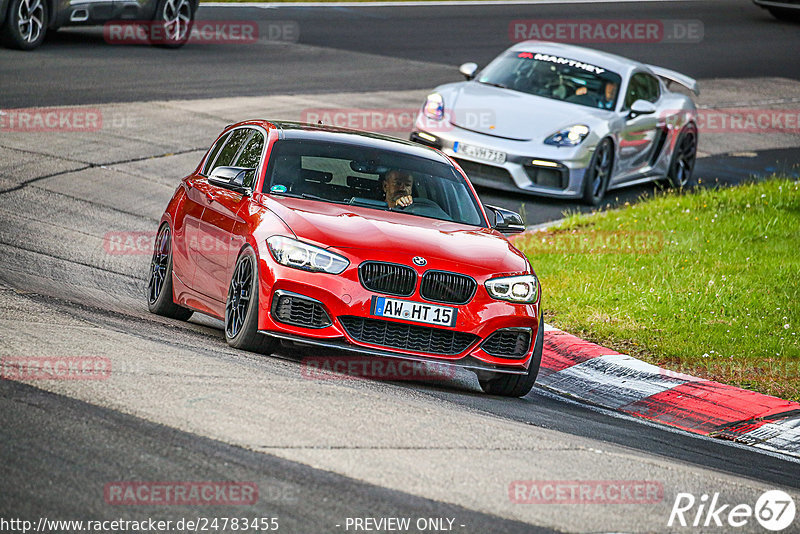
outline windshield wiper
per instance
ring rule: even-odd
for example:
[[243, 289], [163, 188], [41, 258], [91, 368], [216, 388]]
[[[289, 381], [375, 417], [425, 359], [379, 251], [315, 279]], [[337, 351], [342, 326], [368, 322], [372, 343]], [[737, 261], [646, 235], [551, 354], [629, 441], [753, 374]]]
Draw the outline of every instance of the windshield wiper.
[[509, 88], [505, 85], [500, 83], [491, 82], [487, 81], [479, 81], [478, 83], [500, 88], [508, 89]]

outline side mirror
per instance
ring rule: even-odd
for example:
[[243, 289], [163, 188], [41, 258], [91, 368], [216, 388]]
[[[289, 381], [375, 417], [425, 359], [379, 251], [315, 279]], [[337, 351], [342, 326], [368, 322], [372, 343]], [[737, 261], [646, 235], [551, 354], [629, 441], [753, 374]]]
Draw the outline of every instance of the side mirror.
[[639, 99], [634, 102], [631, 107], [629, 114], [629, 118], [633, 118], [640, 115], [652, 114], [656, 112], [656, 106], [652, 103], [645, 100]]
[[473, 62], [463, 63], [459, 68], [459, 71], [468, 81], [473, 79], [478, 68], [477, 64]]
[[212, 171], [208, 178], [209, 183], [213, 185], [235, 191], [244, 195], [252, 194], [250, 189], [244, 185], [244, 179], [247, 173], [256, 170], [253, 168], [235, 167], [227, 166], [219, 166]]
[[492, 205], [486, 205], [485, 207], [495, 214], [495, 219], [494, 223], [491, 227], [504, 234], [513, 234], [525, 231], [525, 225], [519, 213]]

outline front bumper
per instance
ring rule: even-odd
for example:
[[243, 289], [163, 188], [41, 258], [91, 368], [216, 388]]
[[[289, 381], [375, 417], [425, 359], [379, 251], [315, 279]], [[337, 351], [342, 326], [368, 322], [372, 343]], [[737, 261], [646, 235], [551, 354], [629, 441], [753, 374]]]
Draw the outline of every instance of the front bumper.
[[[410, 140], [437, 148], [457, 161], [473, 183], [480, 186], [514, 192], [523, 192], [556, 198], [580, 198], [583, 193], [583, 179], [594, 150], [594, 145], [586, 141], [577, 147], [558, 147], [527, 141], [518, 141], [491, 136], [450, 125], [431, 131], [424, 129], [418, 120], [415, 130], [411, 133]], [[506, 153], [506, 161], [502, 164], [480, 160], [456, 151], [457, 144], [466, 144]], [[421, 124], [429, 124], [428, 120]]]
[[[525, 374], [531, 359], [540, 322], [539, 304], [515, 304], [490, 298], [483, 284], [486, 278], [470, 273], [478, 284], [476, 293], [467, 304], [460, 305], [426, 301], [419, 293], [419, 279], [425, 270], [446, 270], [452, 272], [461, 272], [457, 266], [445, 261], [429, 259], [429, 264], [423, 268], [405, 264], [417, 272], [418, 279], [415, 291], [411, 296], [394, 298], [457, 308], [456, 325], [451, 328], [398, 319], [378, 318], [371, 314], [372, 297], [381, 294], [365, 289], [359, 280], [358, 267], [365, 260], [402, 263], [402, 258], [382, 253], [377, 259], [374, 251], [339, 249], [338, 253], [344, 253], [352, 263], [341, 275], [306, 272], [277, 264], [264, 246], [259, 255], [259, 331], [264, 334], [289, 341], [333, 349], [341, 349], [363, 354], [453, 365], [474, 370], [518, 374]], [[407, 325], [435, 330], [435, 335], [444, 337], [453, 332], [475, 336], [463, 349], [453, 353], [438, 353], [421, 350], [405, 348], [389, 343], [372, 343], [357, 339], [345, 326], [344, 321], [360, 318], [387, 323], [394, 329]], [[276, 312], [276, 299], [283, 295], [293, 295], [316, 302], [330, 319], [316, 322], [313, 326], [292, 324]], [[493, 334], [504, 329], [523, 329], [529, 333], [529, 345], [520, 356], [499, 357], [488, 353], [482, 345]]]

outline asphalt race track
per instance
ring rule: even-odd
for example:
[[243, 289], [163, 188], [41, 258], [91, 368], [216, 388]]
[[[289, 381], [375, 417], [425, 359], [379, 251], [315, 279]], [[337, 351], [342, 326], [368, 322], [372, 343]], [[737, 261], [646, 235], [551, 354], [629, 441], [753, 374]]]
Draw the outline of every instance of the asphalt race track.
[[[437, 84], [459, 79], [454, 66], [469, 59], [484, 63], [509, 44], [508, 22], [528, 18], [687, 19], [703, 21], [704, 37], [698, 44], [596, 45], [604, 49], [682, 71], [708, 83], [700, 104], [794, 107], [800, 102], [799, 26], [778, 22], [746, 0], [563, 5], [284, 8], [201, 8], [200, 17], [219, 20], [296, 21], [300, 30], [299, 42], [229, 46], [191, 45], [179, 51], [105, 44], [99, 28], [71, 29], [52, 35], [41, 49], [29, 54], [0, 48], [0, 108], [90, 105], [137, 120], [89, 135], [0, 133], [0, 356], [99, 356], [111, 359], [113, 369], [107, 381], [0, 382], [0, 518], [181, 520], [202, 517], [279, 517], [281, 533], [354, 532], [347, 518], [383, 517], [450, 518], [454, 532], [483, 533], [558, 531], [603, 532], [664, 532], [677, 493], [715, 494], [731, 505], [754, 502], [765, 490], [784, 489], [800, 503], [800, 461], [623, 417], [535, 389], [523, 400], [485, 397], [471, 373], [430, 381], [311, 380], [302, 373], [303, 351], [290, 346], [273, 358], [228, 348], [217, 321], [197, 316], [185, 323], [149, 315], [144, 297], [149, 254], [116, 254], [103, 245], [109, 231], [153, 232], [179, 177], [191, 170], [220, 128], [247, 109], [295, 116], [304, 104], [357, 105], [360, 95], [376, 106], [409, 106]], [[706, 183], [731, 183], [776, 172], [798, 175], [800, 144], [796, 134], [763, 140], [751, 135], [702, 136], [697, 171]], [[247, 481], [259, 486], [259, 502], [245, 506], [121, 506], [106, 502], [105, 485], [122, 481]], [[537, 505], [512, 503], [508, 486], [515, 480], [635, 480], [661, 483], [664, 497], [650, 504]], [[555, 219], [579, 205], [480, 191], [483, 201], [519, 209], [523, 203], [530, 225]], [[610, 203], [624, 203], [658, 190], [656, 185], [615, 192]], [[753, 520], [736, 532], [765, 532]], [[800, 519], [787, 532], [800, 532]]]
[[[255, 45], [198, 45], [178, 51], [155, 49], [145, 46], [104, 46], [102, 28], [64, 29], [51, 36], [33, 59], [18, 51], [0, 50], [1, 107], [89, 104], [109, 102], [299, 93], [390, 90], [426, 88], [461, 78], [453, 68], [466, 61], [475, 61], [483, 65], [511, 44], [508, 25], [514, 20], [544, 18], [701, 20], [704, 38], [700, 43], [596, 44], [597, 48], [677, 70], [697, 78], [726, 78], [778, 76], [800, 80], [800, 67], [797, 58], [797, 25], [777, 21], [747, 0], [580, 4], [569, 11], [559, 4], [492, 6], [463, 6], [332, 8], [287, 7], [278, 9], [201, 7], [197, 18], [212, 20], [254, 20], [266, 25], [283, 21], [298, 23], [300, 47], [277, 42]], [[260, 32], [267, 39], [268, 26]]]

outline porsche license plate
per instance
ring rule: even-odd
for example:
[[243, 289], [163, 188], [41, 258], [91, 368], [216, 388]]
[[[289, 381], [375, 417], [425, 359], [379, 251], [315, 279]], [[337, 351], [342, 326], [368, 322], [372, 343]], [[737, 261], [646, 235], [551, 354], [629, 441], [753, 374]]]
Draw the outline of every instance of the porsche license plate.
[[371, 314], [378, 317], [395, 318], [422, 323], [442, 326], [453, 327], [456, 323], [457, 312], [456, 308], [391, 298], [373, 296], [371, 304]]
[[482, 147], [456, 142], [454, 145], [454, 152], [458, 154], [465, 155], [473, 158], [495, 163], [502, 164], [506, 162], [506, 153]]

